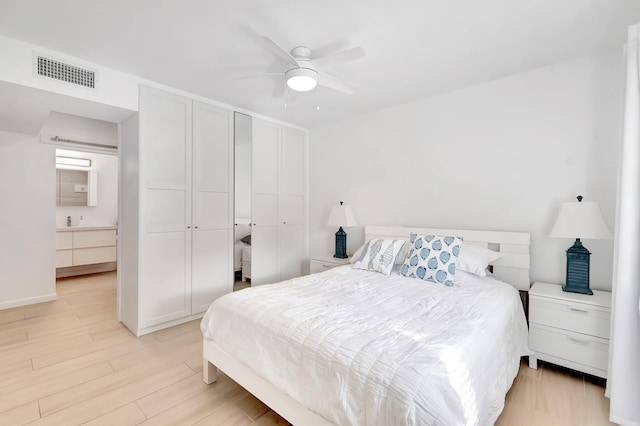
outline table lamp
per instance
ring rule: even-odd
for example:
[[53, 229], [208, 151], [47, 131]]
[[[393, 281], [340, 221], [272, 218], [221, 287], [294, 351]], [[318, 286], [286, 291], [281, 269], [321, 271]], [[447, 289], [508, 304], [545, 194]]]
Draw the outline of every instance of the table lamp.
[[339, 230], [335, 234], [335, 251], [334, 258], [347, 258], [348, 256], [346, 252], [346, 239], [347, 235], [343, 228], [344, 227], [358, 226], [352, 210], [350, 206], [344, 204], [340, 200], [340, 204], [332, 208], [329, 218], [327, 222], [327, 226], [338, 226]]
[[550, 234], [550, 238], [577, 238], [572, 246], [566, 250], [566, 280], [563, 291], [593, 295], [589, 287], [590, 259], [591, 253], [582, 245], [581, 238], [588, 239], [611, 239], [611, 234], [604, 220], [597, 202], [582, 202], [583, 196], [577, 196], [578, 202], [567, 202], [563, 203], [553, 228]]

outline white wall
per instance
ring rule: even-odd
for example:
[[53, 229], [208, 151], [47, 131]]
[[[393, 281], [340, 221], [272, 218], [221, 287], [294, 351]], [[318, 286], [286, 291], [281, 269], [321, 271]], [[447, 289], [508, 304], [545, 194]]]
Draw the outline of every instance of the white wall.
[[55, 218], [53, 214], [55, 203], [55, 173], [54, 146], [41, 144], [36, 137], [0, 131], [0, 233], [2, 240], [0, 247], [0, 309], [2, 309], [55, 299]]
[[[73, 227], [78, 225], [79, 217], [83, 216], [83, 225], [87, 226], [94, 225], [112, 225], [116, 224], [118, 213], [118, 159], [117, 155], [100, 154], [94, 153], [63, 150], [57, 150], [57, 155], [68, 156], [78, 158], [86, 158], [92, 160], [92, 165], [91, 169], [97, 171], [97, 205], [93, 207], [81, 206], [56, 206], [55, 212], [56, 218], [56, 227], [66, 227], [66, 217], [71, 215]], [[55, 190], [55, 175], [53, 183]]]
[[[137, 111], [138, 107], [138, 86], [140, 79], [132, 75], [104, 67], [38, 46], [0, 35], [0, 80], [93, 101], [130, 110]], [[33, 71], [33, 58], [34, 52], [45, 55], [54, 59], [62, 60], [74, 65], [95, 70], [97, 74], [97, 90], [92, 90], [45, 78], [35, 77]]]
[[118, 127], [117, 123], [89, 118], [52, 111], [49, 115], [44, 125], [41, 130], [41, 141], [51, 143], [51, 137], [57, 136], [62, 139], [104, 145], [108, 147], [118, 147]]
[[[442, 95], [367, 114], [353, 119], [310, 130], [310, 254], [332, 253], [335, 229], [325, 226], [331, 206], [340, 200], [352, 206], [359, 223], [522, 231], [531, 232], [531, 279], [561, 283], [565, 273], [565, 251], [572, 241], [549, 239], [548, 235], [561, 202], [574, 200], [579, 193], [587, 200], [598, 201], [608, 226], [613, 232], [619, 142], [621, 133], [622, 56], [618, 51], [606, 55], [585, 58], [523, 73]], [[587, 240], [583, 242], [591, 252], [591, 288], [611, 289], [612, 259], [612, 242]], [[363, 241], [363, 227], [347, 229], [349, 254]]]

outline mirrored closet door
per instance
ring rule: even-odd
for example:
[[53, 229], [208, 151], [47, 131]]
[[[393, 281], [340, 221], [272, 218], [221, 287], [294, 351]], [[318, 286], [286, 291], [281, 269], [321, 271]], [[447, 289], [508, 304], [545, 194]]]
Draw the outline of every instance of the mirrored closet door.
[[236, 112], [234, 116], [235, 138], [235, 199], [234, 264], [235, 279], [234, 290], [241, 289], [250, 286], [251, 276], [251, 212], [252, 208], [251, 204], [252, 190], [251, 186], [252, 174], [252, 117]]

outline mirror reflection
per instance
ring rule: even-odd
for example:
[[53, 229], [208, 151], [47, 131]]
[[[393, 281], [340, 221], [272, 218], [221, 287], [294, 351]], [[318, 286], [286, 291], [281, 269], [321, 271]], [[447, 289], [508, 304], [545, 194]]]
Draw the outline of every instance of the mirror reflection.
[[234, 262], [235, 278], [234, 291], [250, 286], [251, 276], [251, 186], [252, 120], [250, 116], [235, 112], [235, 119], [235, 216], [234, 239]]
[[56, 168], [56, 206], [95, 206], [97, 198], [97, 181], [96, 183], [97, 176], [95, 171], [91, 170], [78, 170], [62, 168]]

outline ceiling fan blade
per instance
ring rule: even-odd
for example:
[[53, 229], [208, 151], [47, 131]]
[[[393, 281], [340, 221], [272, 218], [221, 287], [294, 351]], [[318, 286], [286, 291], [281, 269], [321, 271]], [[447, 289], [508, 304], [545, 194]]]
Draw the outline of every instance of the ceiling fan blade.
[[262, 41], [275, 53], [287, 63], [295, 65], [300, 67], [300, 65], [294, 56], [288, 51], [278, 43], [272, 39], [266, 36], [262, 36]]
[[297, 98], [297, 92], [296, 92], [288, 87], [286, 87], [286, 93], [285, 104], [293, 104], [296, 102]]
[[284, 77], [284, 73], [251, 73], [253, 74], [242, 75], [235, 77], [234, 76], [234, 80], [242, 80], [258, 78], [265, 77], [279, 76]]
[[336, 90], [350, 95], [355, 94], [357, 90], [354, 87], [350, 86], [338, 78], [326, 73], [320, 73], [318, 80], [318, 85]]
[[366, 54], [362, 47], [355, 47], [353, 48], [333, 53], [331, 53], [321, 57], [313, 59], [313, 63], [320, 69], [329, 69], [338, 65], [354, 60], [364, 57]]
[[276, 99], [284, 99], [286, 94], [287, 85], [283, 82], [277, 82], [274, 87], [273, 98]]

